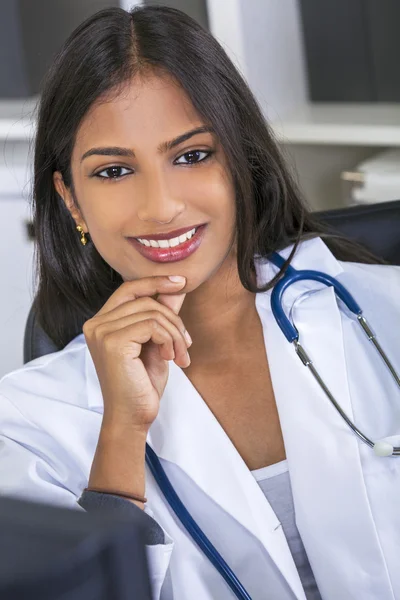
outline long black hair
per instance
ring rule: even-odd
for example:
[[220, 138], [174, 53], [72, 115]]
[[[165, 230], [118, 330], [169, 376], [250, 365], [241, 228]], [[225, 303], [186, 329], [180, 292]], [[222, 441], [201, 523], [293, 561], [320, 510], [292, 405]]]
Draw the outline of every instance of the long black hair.
[[257, 103], [247, 85], [216, 39], [185, 13], [167, 6], [133, 7], [130, 12], [117, 8], [102, 9], [78, 26], [59, 51], [42, 82], [40, 99], [37, 109], [37, 128], [34, 150], [33, 216], [37, 289], [33, 306], [39, 324], [60, 350], [82, 331], [82, 324], [99, 311], [109, 297], [123, 282], [122, 277], [100, 256], [88, 234], [88, 245], [82, 246], [74, 219], [53, 186], [53, 172], [60, 171], [66, 186], [74, 191], [71, 173], [71, 156], [78, 127], [92, 104], [105, 94], [118, 93], [134, 75], [149, 68], [172, 75], [187, 93], [199, 115], [213, 128], [226, 154], [236, 193], [236, 230], [238, 273], [243, 287], [254, 293], [265, 291], [275, 284], [283, 270], [264, 287], [257, 288], [254, 277], [254, 255], [268, 256], [271, 252], [295, 244], [287, 265], [301, 240], [321, 236], [338, 259], [359, 262], [380, 262], [377, 258], [360, 246], [331, 234], [315, 218], [302, 197]]

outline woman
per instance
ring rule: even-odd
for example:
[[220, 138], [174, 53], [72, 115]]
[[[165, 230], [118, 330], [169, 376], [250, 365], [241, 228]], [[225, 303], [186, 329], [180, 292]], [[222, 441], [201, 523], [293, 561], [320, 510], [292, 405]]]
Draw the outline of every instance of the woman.
[[[253, 96], [216, 40], [185, 14], [165, 7], [145, 7], [126, 12], [117, 8], [100, 11], [77, 28], [62, 48], [44, 80], [39, 109], [34, 162], [34, 209], [39, 281], [35, 305], [39, 322], [61, 351], [38, 358], [4, 377], [0, 383], [2, 447], [0, 453], [1, 492], [86, 510], [113, 505], [148, 525], [148, 551], [154, 598], [165, 600], [233, 599], [235, 593], [194, 542], [169, 507], [145, 461], [145, 441], [158, 457], [180, 498], [253, 599], [400, 599], [400, 581], [397, 565], [400, 520], [394, 499], [399, 489], [400, 460], [378, 457], [349, 430], [281, 332], [271, 312], [271, 291], [290, 263], [296, 268], [321, 270], [341, 280], [360, 302], [394, 363], [400, 365], [395, 322], [399, 323], [400, 269], [382, 264], [362, 248], [329, 234], [314, 220], [294, 184]], [[342, 409], [377, 440], [400, 431], [399, 391], [376, 352], [329, 288], [308, 280], [294, 285], [284, 294], [284, 311], [292, 311], [301, 339]], [[266, 259], [275, 250], [287, 260], [281, 270]], [[170, 250], [156, 241], [173, 238]], [[184, 277], [184, 282], [168, 281], [169, 276]]]

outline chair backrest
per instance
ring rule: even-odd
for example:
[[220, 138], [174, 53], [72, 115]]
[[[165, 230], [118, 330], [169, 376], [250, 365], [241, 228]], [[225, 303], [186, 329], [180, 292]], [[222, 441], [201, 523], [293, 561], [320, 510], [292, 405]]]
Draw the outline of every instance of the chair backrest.
[[[314, 213], [318, 218], [329, 225], [334, 230], [362, 244], [376, 255], [395, 265], [400, 265], [400, 200], [378, 204], [354, 206]], [[57, 347], [38, 324], [34, 310], [32, 306], [27, 319], [24, 337], [24, 364], [38, 357], [63, 349]]]

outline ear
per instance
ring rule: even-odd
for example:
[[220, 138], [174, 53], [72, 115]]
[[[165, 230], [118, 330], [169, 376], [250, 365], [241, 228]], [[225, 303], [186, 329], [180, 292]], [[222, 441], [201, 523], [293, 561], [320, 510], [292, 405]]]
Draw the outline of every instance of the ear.
[[71, 193], [70, 189], [65, 186], [61, 173], [58, 171], [53, 172], [53, 181], [56, 191], [64, 202], [72, 217], [77, 225], [81, 225], [85, 233], [88, 233], [88, 229], [81, 213], [76, 206]]

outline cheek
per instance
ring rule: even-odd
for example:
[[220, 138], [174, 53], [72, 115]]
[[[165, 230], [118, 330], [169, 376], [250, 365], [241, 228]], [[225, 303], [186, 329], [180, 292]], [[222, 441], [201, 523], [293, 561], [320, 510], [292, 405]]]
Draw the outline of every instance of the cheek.
[[209, 214], [217, 216], [224, 212], [226, 214], [235, 210], [235, 194], [234, 189], [228, 177], [221, 167], [199, 169], [195, 177], [189, 173], [185, 174], [185, 178], [175, 182], [176, 197], [183, 197], [186, 201], [195, 203], [201, 209], [207, 210]]
[[209, 188], [210, 198], [210, 211], [219, 219], [222, 217], [225, 224], [229, 229], [232, 225], [235, 217], [236, 210], [235, 199], [235, 191], [231, 183], [227, 180], [226, 176], [220, 176], [214, 180]]
[[127, 216], [128, 203], [124, 200], [130, 195], [123, 191], [123, 186], [120, 186], [107, 183], [101, 183], [96, 186], [88, 186], [83, 195], [83, 204], [85, 208], [85, 219], [90, 230], [95, 236], [96, 232], [104, 235], [111, 234], [120, 230], [121, 224]]
[[211, 181], [211, 187], [213, 191], [213, 196], [220, 199], [219, 200], [225, 210], [235, 210], [235, 191], [232, 180], [226, 166], [219, 163], [217, 168], [214, 171], [214, 175]]

